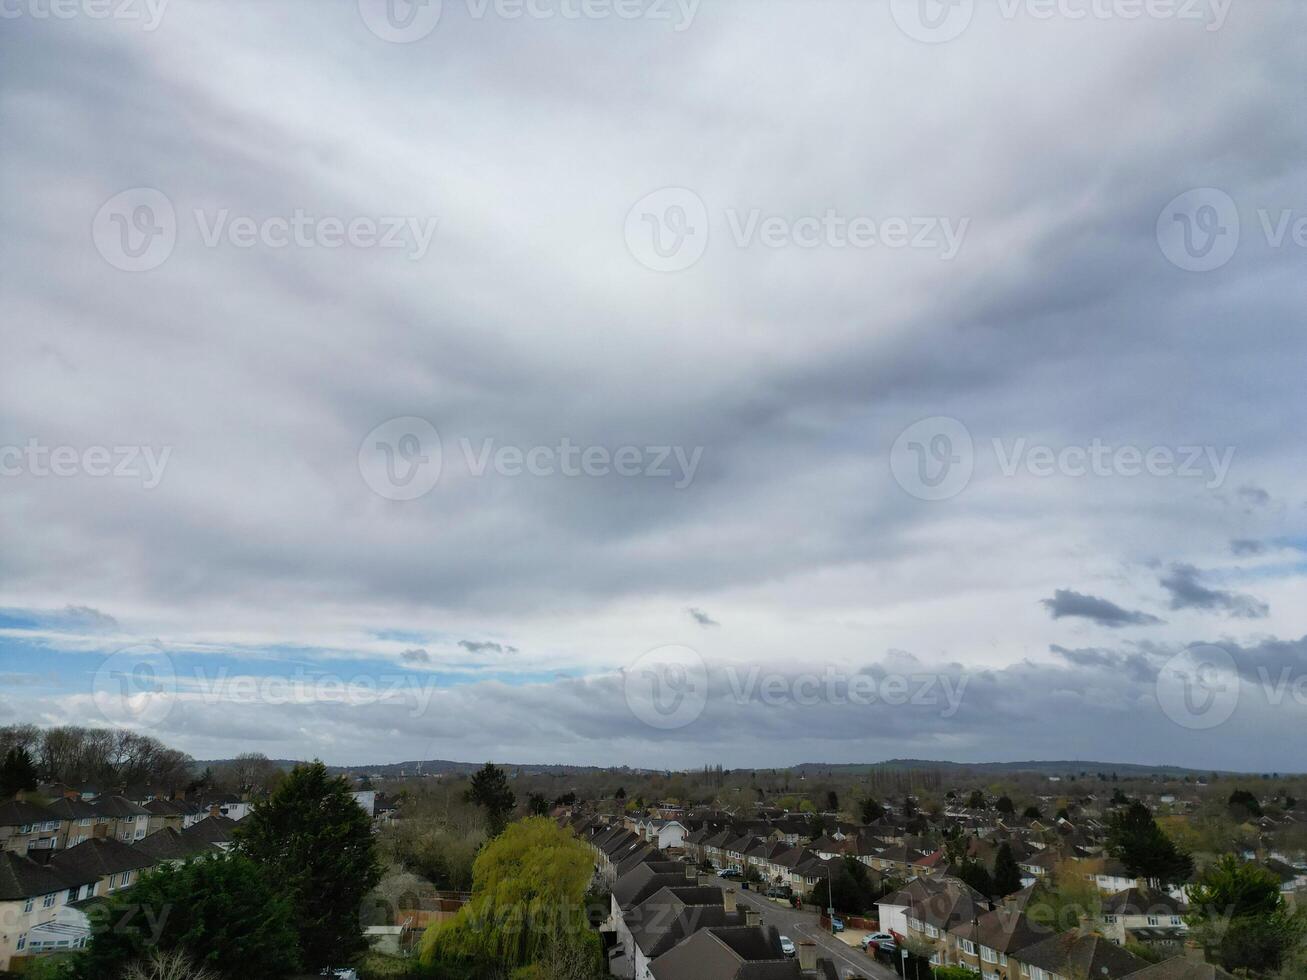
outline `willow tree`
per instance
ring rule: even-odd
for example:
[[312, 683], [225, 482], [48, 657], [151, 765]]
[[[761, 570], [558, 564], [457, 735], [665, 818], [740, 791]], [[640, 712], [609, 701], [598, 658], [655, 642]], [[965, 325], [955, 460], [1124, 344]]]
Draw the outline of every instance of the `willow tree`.
[[593, 856], [587, 847], [548, 818], [533, 817], [510, 824], [502, 834], [488, 843], [474, 864], [472, 898], [452, 919], [430, 927], [423, 938], [421, 958], [424, 964], [457, 961], [483, 966], [491, 964], [510, 969], [541, 963], [563, 948], [581, 945], [597, 963], [599, 947], [597, 935], [590, 929], [586, 916], [585, 895], [593, 873]]

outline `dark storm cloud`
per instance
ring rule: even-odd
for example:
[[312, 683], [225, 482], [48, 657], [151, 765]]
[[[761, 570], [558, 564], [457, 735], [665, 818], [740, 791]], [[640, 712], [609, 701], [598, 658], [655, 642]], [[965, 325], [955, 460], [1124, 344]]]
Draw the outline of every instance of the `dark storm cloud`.
[[1159, 582], [1170, 594], [1170, 607], [1175, 610], [1194, 609], [1224, 611], [1235, 618], [1265, 618], [1269, 613], [1269, 605], [1251, 596], [1208, 587], [1199, 582], [1202, 574], [1194, 565], [1176, 564]]
[[427, 663], [431, 662], [431, 657], [427, 650], [420, 648], [413, 648], [405, 650], [401, 654], [401, 659], [407, 662], [416, 663]]
[[1127, 610], [1105, 599], [1064, 589], [1055, 590], [1053, 598], [1040, 601], [1055, 619], [1070, 617], [1088, 619], [1101, 625], [1115, 628], [1130, 625], [1148, 625], [1162, 623], [1160, 619], [1144, 612]]

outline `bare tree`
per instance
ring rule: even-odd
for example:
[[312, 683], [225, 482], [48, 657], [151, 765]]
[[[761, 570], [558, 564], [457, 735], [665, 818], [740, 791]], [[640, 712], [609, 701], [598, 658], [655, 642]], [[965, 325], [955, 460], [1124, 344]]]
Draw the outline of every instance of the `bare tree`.
[[197, 967], [184, 950], [177, 949], [167, 952], [156, 950], [148, 958], [129, 965], [122, 974], [123, 980], [219, 980], [218, 974], [205, 967]]

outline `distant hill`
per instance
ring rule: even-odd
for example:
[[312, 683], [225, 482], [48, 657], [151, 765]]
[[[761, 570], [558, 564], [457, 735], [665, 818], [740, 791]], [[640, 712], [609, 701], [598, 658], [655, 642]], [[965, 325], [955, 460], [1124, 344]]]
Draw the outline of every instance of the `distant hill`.
[[805, 773], [832, 772], [851, 774], [885, 769], [942, 771], [964, 773], [1027, 773], [1045, 776], [1061, 776], [1084, 773], [1091, 775], [1102, 773], [1133, 777], [1151, 776], [1178, 777], [1200, 777], [1214, 773], [1225, 774], [1223, 770], [1200, 770], [1168, 765], [1152, 765], [1078, 760], [965, 763], [935, 760], [896, 759], [877, 763], [804, 763], [794, 767], [794, 771]]

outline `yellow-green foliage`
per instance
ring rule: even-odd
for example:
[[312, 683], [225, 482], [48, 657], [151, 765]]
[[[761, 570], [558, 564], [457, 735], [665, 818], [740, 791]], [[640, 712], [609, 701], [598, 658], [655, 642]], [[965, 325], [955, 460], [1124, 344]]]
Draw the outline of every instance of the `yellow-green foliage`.
[[592, 876], [593, 858], [587, 847], [546, 817], [532, 817], [513, 824], [485, 847], [473, 866], [473, 897], [452, 920], [430, 927], [422, 939], [422, 963], [429, 965], [442, 960], [467, 960], [480, 963], [493, 962], [510, 968], [534, 964], [558, 942], [585, 936], [589, 931], [585, 916], [585, 893]]

